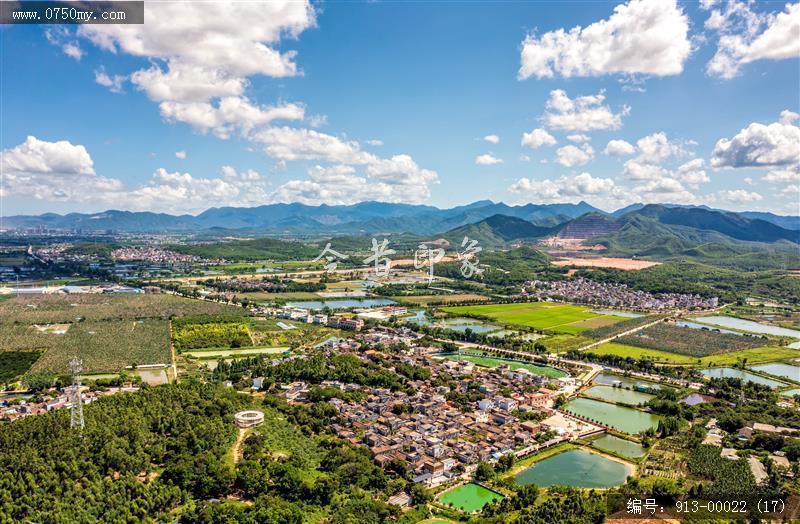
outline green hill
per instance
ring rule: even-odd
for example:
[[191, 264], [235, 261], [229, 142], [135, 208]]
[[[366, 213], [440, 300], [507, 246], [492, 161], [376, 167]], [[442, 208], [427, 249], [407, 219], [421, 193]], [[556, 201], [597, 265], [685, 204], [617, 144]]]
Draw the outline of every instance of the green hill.
[[478, 241], [481, 246], [497, 248], [507, 246], [510, 241], [539, 238], [553, 233], [555, 228], [538, 226], [528, 221], [515, 217], [497, 214], [475, 223], [457, 227], [443, 234], [443, 237], [450, 241], [452, 245], [459, 245], [465, 236]]

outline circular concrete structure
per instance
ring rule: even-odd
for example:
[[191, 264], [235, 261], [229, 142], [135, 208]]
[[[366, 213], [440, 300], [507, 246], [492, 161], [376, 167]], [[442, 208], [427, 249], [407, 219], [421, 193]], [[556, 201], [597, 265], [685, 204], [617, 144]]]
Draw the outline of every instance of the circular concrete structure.
[[260, 424], [264, 421], [264, 416], [263, 412], [254, 410], [248, 410], [246, 411], [242, 411], [235, 414], [235, 419], [236, 425], [242, 428], [247, 428], [256, 426]]

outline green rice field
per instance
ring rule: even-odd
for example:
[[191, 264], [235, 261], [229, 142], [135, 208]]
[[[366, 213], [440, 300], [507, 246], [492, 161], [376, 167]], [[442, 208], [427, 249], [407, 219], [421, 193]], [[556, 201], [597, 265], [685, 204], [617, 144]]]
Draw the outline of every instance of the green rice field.
[[501, 494], [490, 490], [474, 483], [468, 483], [453, 489], [444, 493], [439, 499], [441, 503], [447, 506], [451, 505], [465, 512], [470, 513], [480, 510], [485, 504], [504, 498]]
[[591, 329], [602, 327], [624, 320], [624, 318], [610, 315], [603, 315], [592, 312], [591, 308], [582, 306], [544, 302], [498, 304], [450, 307], [442, 308], [448, 313], [464, 315], [477, 315], [484, 316], [503, 323], [525, 326], [560, 333], [574, 334]]

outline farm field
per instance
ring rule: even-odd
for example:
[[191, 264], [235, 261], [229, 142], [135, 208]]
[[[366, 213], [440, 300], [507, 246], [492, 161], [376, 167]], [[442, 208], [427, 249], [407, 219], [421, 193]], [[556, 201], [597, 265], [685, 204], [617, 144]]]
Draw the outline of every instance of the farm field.
[[389, 298], [396, 301], [418, 305], [426, 305], [432, 303], [450, 303], [486, 301], [487, 297], [477, 294], [465, 293], [467, 294], [441, 295], [428, 295], [406, 296], [394, 296]]
[[660, 264], [659, 262], [655, 262], [637, 259], [607, 257], [581, 258], [574, 257], [551, 262], [555, 266], [570, 266], [619, 269], [626, 271], [646, 269]]
[[126, 366], [148, 364], [165, 364], [170, 362], [167, 320], [144, 320], [90, 321], [73, 323], [63, 335], [37, 330], [36, 327], [16, 324], [0, 324], [0, 347], [4, 351], [43, 352], [30, 370], [33, 372], [67, 373], [69, 360], [76, 356], [83, 361], [83, 367], [86, 372], [117, 372]]
[[519, 369], [524, 369], [536, 375], [554, 378], [567, 377], [567, 373], [552, 367], [528, 363], [519, 362], [505, 359], [486, 356], [462, 354], [450, 354], [442, 357], [445, 358], [455, 360], [467, 361], [482, 367], [494, 368], [503, 365], [508, 365], [510, 369], [514, 370]]
[[591, 329], [595, 329], [613, 324], [625, 319], [621, 317], [602, 315], [591, 312], [590, 308], [582, 306], [541, 302], [521, 303], [449, 307], [442, 309], [449, 313], [464, 315], [478, 315], [487, 317], [500, 322], [531, 327], [560, 333], [575, 334]]
[[289, 300], [319, 300], [321, 296], [316, 293], [298, 291], [300, 292], [278, 292], [274, 293], [262, 292], [251, 292], [235, 293], [236, 297], [242, 300], [247, 299], [247, 300], [259, 302], [264, 301]]
[[746, 359], [748, 364], [753, 364], [771, 362], [796, 358], [800, 358], [800, 350], [783, 347], [761, 347], [715, 355], [708, 356], [701, 359], [701, 363], [705, 366], [728, 365], [735, 364], [742, 360]]
[[239, 307], [207, 301], [189, 299], [167, 294], [74, 294], [70, 295], [47, 295], [21, 296], [0, 302], [0, 319], [12, 319], [19, 324], [46, 324], [74, 322], [79, 318], [86, 320], [114, 320], [123, 319], [168, 318], [172, 316], [179, 316], [203, 314], [232, 314], [245, 315], [246, 311]]
[[648, 358], [658, 362], [666, 362], [680, 364], [693, 364], [698, 362], [698, 359], [683, 355], [657, 350], [615, 343], [608, 343], [586, 350], [592, 353], [600, 355], [611, 355], [625, 358], [628, 357], [636, 359]]
[[541, 339], [541, 342], [546, 346], [548, 351], [552, 353], [561, 353], [584, 346], [593, 342], [593, 340], [583, 335], [578, 335], [558, 334]]
[[717, 332], [708, 330], [674, 326], [665, 323], [661, 323], [643, 329], [635, 333], [617, 339], [620, 344], [673, 353], [697, 358], [724, 353], [764, 346], [766, 342], [764, 338]]
[[183, 352], [182, 355], [201, 359], [212, 358], [223, 358], [241, 356], [246, 356], [258, 354], [279, 354], [290, 350], [290, 347], [263, 347], [261, 348], [231, 349], [211, 350], [193, 351]]

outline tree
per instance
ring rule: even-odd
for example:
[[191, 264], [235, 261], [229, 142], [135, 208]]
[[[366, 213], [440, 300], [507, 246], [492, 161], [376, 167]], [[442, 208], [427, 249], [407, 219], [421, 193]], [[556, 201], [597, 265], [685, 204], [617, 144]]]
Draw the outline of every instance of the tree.
[[474, 475], [475, 480], [482, 482], [486, 481], [493, 477], [495, 472], [491, 465], [484, 461], [480, 461], [477, 466]]

